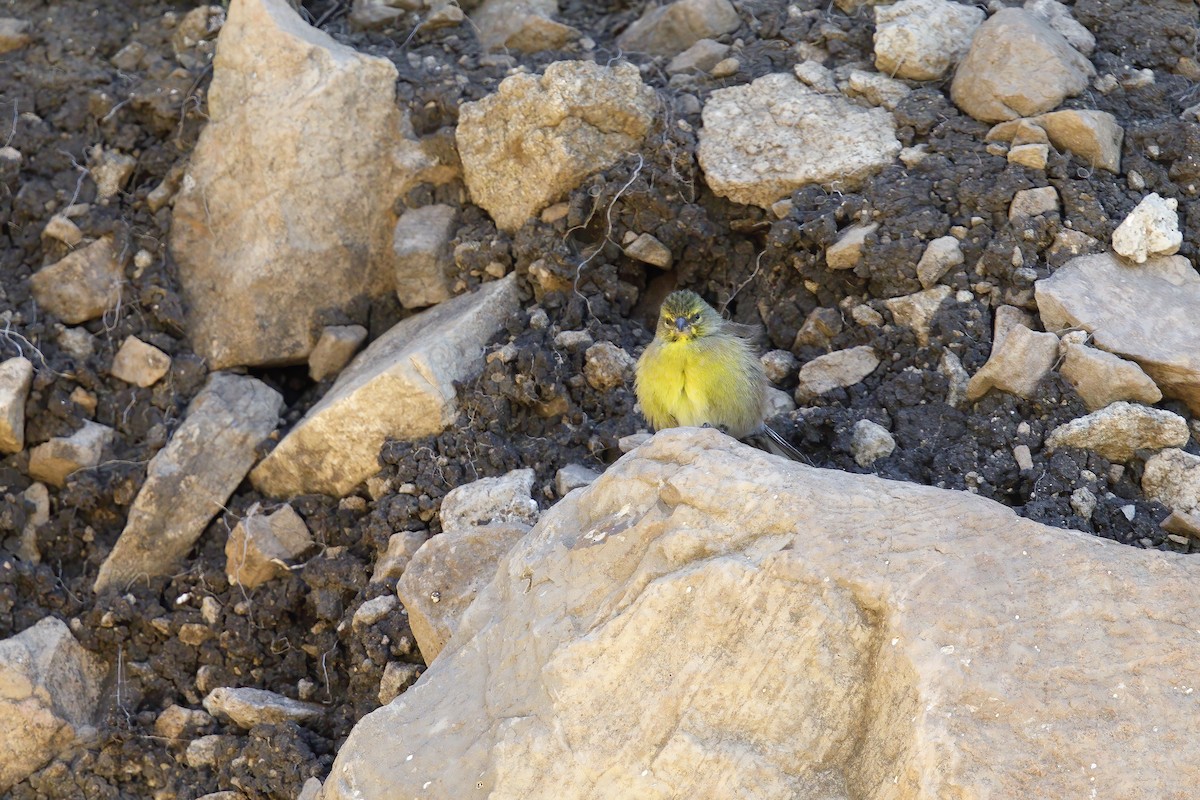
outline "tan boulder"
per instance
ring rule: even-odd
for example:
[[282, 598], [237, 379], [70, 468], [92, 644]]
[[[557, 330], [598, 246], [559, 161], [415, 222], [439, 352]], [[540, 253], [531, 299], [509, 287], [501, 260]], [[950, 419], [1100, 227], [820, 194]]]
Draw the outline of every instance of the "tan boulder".
[[114, 357], [110, 372], [112, 376], [126, 382], [143, 388], [151, 386], [163, 377], [170, 370], [171, 358], [161, 350], [140, 340], [135, 336], [128, 336]]
[[361, 720], [339, 752], [324, 789], [325, 800], [371, 800], [388, 797], [654, 798], [805, 797], [918, 798], [947, 797], [1070, 797], [1102, 787], [1107, 797], [1186, 798], [1200, 780], [1200, 745], [1183, 675], [1200, 659], [1193, 600], [1200, 564], [1186, 557], [1142, 550], [1021, 519], [999, 504], [970, 494], [804, 467], [741, 445], [715, 431], [677, 429], [665, 432], [559, 503], [502, 559], [494, 577], [463, 615], [455, 636], [420, 680], [392, 703]]
[[1135, 363], [1106, 352], [1078, 344], [1070, 344], [1065, 349], [1060, 372], [1072, 385], [1091, 411], [1097, 410], [1117, 401], [1128, 401], [1151, 405], [1162, 399], [1162, 393], [1150, 377]]
[[719, 36], [737, 30], [741, 21], [733, 5], [727, 0], [673, 0], [667, 3], [650, 5], [644, 14], [620, 35], [617, 43], [622, 50], [661, 56], [673, 56], [684, 51], [700, 40]]
[[992, 351], [987, 361], [969, 381], [966, 397], [971, 401], [978, 400], [993, 388], [1027, 398], [1033, 397], [1040, 382], [1050, 371], [1058, 357], [1058, 338], [1054, 334], [1033, 331], [1023, 325], [1018, 324], [1012, 326], [1002, 338], [994, 339]]
[[[1143, 491], [1149, 499], [1162, 503], [1178, 514], [1194, 517], [1200, 510], [1200, 457], [1176, 448], [1168, 448], [1146, 460], [1141, 482]], [[1186, 517], [1175, 521], [1180, 523], [1189, 521]]]
[[1139, 450], [1157, 450], [1180, 447], [1187, 443], [1190, 433], [1186, 420], [1172, 412], [1125, 402], [1116, 402], [1104, 408], [1056, 427], [1046, 438], [1045, 445], [1048, 451], [1069, 447], [1091, 450], [1113, 462], [1127, 462]]

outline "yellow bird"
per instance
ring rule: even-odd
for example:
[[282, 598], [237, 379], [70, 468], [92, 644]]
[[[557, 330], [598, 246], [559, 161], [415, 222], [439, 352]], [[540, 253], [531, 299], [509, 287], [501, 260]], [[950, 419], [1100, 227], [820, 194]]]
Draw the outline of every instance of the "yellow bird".
[[680, 426], [712, 426], [740, 439], [759, 432], [764, 428], [767, 381], [759, 359], [746, 335], [752, 328], [727, 321], [695, 292], [681, 290], [670, 293], [662, 304], [655, 337], [639, 359], [636, 368], [635, 390], [645, 418], [655, 430]]

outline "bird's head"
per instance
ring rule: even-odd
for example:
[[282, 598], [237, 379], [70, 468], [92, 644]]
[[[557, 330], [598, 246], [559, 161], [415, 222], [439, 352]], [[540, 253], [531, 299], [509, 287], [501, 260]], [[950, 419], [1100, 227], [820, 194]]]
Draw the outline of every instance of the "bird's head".
[[696, 293], [688, 290], [681, 290], [670, 293], [665, 299], [661, 308], [657, 334], [666, 341], [690, 341], [716, 332], [719, 328], [721, 321], [720, 315]]

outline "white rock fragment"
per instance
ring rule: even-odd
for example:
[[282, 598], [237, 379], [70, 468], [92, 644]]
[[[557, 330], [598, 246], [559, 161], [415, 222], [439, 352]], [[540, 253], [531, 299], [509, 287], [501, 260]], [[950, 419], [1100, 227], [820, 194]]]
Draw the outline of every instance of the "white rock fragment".
[[1140, 264], [1145, 263], [1149, 257], [1175, 254], [1183, 243], [1177, 215], [1178, 201], [1173, 198], [1163, 198], [1156, 193], [1151, 193], [1144, 198], [1114, 231], [1112, 238], [1112, 247], [1115, 252]]
[[584, 375], [590, 387], [602, 391], [607, 391], [626, 384], [632, 375], [636, 360], [620, 347], [609, 342], [599, 342], [589, 347], [585, 353]]
[[953, 236], [944, 236], [932, 240], [926, 247], [917, 265], [917, 276], [922, 286], [927, 290], [933, 286], [951, 269], [964, 263], [964, 258], [959, 240]]
[[875, 66], [880, 72], [894, 77], [915, 80], [938, 80], [968, 52], [974, 32], [984, 20], [985, 13], [979, 8], [945, 0], [903, 0], [897, 3], [874, 7], [876, 26], [874, 37]]
[[125, 340], [115, 356], [109, 373], [118, 379], [143, 388], [151, 386], [167, 374], [171, 365], [171, 358], [161, 350], [140, 340], [135, 336], [129, 336]]
[[879, 73], [860, 70], [851, 70], [845, 85], [845, 94], [852, 98], [860, 98], [873, 106], [877, 106], [892, 111], [906, 97], [913, 91], [907, 84]]
[[24, 448], [25, 407], [32, 382], [34, 370], [32, 362], [25, 358], [19, 356], [0, 362], [0, 453], [18, 453]]
[[497, 523], [516, 523], [532, 525], [537, 521], [539, 514], [538, 504], [531, 497], [535, 475], [533, 469], [517, 469], [501, 477], [485, 478], [456, 487], [446, 494], [441, 505], [440, 518], [443, 531], [461, 530], [475, 526]]
[[248, 730], [258, 724], [280, 724], [286, 722], [301, 724], [318, 719], [324, 714], [324, 706], [290, 698], [272, 691], [250, 688], [219, 687], [212, 690], [203, 700], [204, 707], [212, 715], [220, 719], [227, 719], [243, 729]]
[[388, 594], [374, 598], [363, 603], [355, 612], [352, 618], [352, 629], [357, 631], [371, 626], [391, 615], [399, 605], [396, 595]]
[[116, 196], [124, 187], [132, 175], [137, 161], [130, 155], [106, 148], [98, 144], [89, 153], [89, 171], [96, 184], [98, 200], [104, 201]]
[[1157, 450], [1180, 447], [1187, 443], [1190, 435], [1186, 420], [1172, 412], [1124, 402], [1116, 402], [1105, 408], [1057, 427], [1047, 436], [1045, 445], [1048, 450], [1070, 447], [1091, 450], [1111, 461], [1121, 463], [1129, 460], [1137, 450]]
[[879, 358], [872, 347], [866, 345], [833, 352], [813, 359], [802, 366], [799, 371], [795, 399], [799, 405], [834, 389], [848, 387], [860, 382], [874, 371], [880, 363]]
[[884, 427], [870, 420], [863, 419], [858, 421], [853, 428], [851, 443], [851, 452], [857, 464], [862, 467], [870, 467], [876, 460], [889, 456], [895, 449], [896, 443], [891, 433]]
[[819, 93], [785, 72], [761, 76], [750, 84], [714, 91], [703, 108], [698, 155], [707, 182], [716, 194], [739, 203], [756, 205], [769, 210], [773, 203], [796, 189], [811, 184], [852, 187], [892, 162], [900, 150], [892, 115], [880, 108], [864, 109], [843, 98]]

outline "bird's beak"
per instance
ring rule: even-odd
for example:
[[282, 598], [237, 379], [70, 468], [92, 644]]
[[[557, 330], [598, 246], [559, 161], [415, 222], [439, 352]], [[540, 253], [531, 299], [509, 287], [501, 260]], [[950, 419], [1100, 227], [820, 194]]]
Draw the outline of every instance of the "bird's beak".
[[675, 319], [675, 326], [678, 331], [682, 333], [686, 330], [688, 326], [688, 322], [686, 318], [682, 316]]

